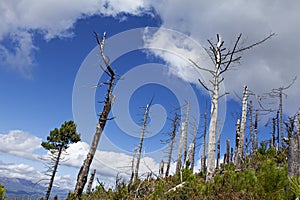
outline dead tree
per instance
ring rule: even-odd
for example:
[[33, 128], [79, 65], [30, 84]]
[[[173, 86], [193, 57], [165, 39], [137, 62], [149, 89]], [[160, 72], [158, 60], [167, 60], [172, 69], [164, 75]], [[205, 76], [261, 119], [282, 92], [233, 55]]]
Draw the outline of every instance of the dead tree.
[[185, 129], [185, 124], [184, 121], [181, 125], [181, 131], [179, 145], [177, 157], [176, 169], [176, 173], [179, 173], [182, 167], [182, 151], [184, 139]]
[[147, 123], [149, 115], [149, 108], [151, 104], [152, 103], [152, 99], [150, 103], [150, 104], [147, 104], [145, 109], [145, 113], [144, 113], [142, 129], [141, 134], [140, 141], [138, 149], [137, 161], [135, 171], [134, 180], [137, 180], [138, 178], [139, 167], [141, 156], [142, 151], [143, 143], [144, 138], [146, 129], [147, 127]]
[[87, 188], [86, 193], [89, 194], [91, 193], [93, 183], [96, 172], [96, 170], [95, 168], [91, 174]]
[[105, 65], [106, 69], [102, 68], [108, 76], [109, 77], [109, 81], [104, 83], [104, 85], [108, 85], [108, 89], [106, 95], [103, 109], [100, 115], [96, 129], [90, 149], [84, 162], [78, 174], [77, 179], [77, 181], [74, 192], [79, 198], [81, 196], [85, 185], [86, 184], [89, 171], [92, 162], [96, 152], [99, 141], [107, 121], [108, 120], [109, 120], [108, 116], [109, 114], [115, 98], [112, 94], [115, 78], [115, 73], [112, 69], [110, 65], [108, 57], [105, 56], [104, 51], [104, 46], [106, 37], [106, 33], [104, 32], [103, 36], [101, 41], [100, 41], [97, 33], [95, 33], [96, 40], [100, 50], [100, 54]]
[[258, 119], [259, 111], [257, 108], [255, 111], [255, 115], [254, 130], [254, 137], [252, 145], [252, 153], [255, 153], [257, 151], [258, 147]]
[[164, 174], [164, 162], [162, 159], [159, 166], [159, 177], [162, 178]]
[[222, 74], [228, 71], [232, 64], [239, 62], [241, 58], [240, 54], [245, 51], [264, 42], [273, 36], [275, 34], [272, 34], [260, 41], [248, 46], [244, 47], [239, 47], [239, 44], [242, 34], [240, 34], [234, 44], [233, 48], [227, 49], [223, 47], [224, 42], [217, 33], [217, 41], [214, 45], [209, 39], [208, 41], [210, 45], [208, 52], [214, 63], [214, 69], [210, 69], [204, 68], [191, 60], [192, 64], [199, 69], [209, 73], [212, 76], [210, 81], [211, 85], [209, 87], [203, 82], [199, 79], [200, 84], [208, 91], [211, 93], [211, 107], [210, 120], [209, 131], [208, 154], [207, 175], [206, 179], [209, 180], [212, 178], [215, 167], [215, 160], [216, 138], [216, 127], [218, 115], [218, 105], [219, 99], [228, 93], [223, 94], [219, 94], [219, 89], [220, 83], [224, 82], [224, 78], [222, 78]]
[[240, 119], [238, 119], [236, 125], [236, 133], [235, 148], [235, 165], [237, 165], [237, 159], [238, 149], [240, 137]]
[[297, 129], [297, 133], [292, 137], [291, 138], [289, 147], [288, 166], [288, 175], [289, 177], [294, 176], [300, 177], [300, 109], [298, 110]]
[[133, 182], [134, 176], [135, 172], [134, 174], [135, 170], [134, 172], [135, 168], [135, 163], [136, 153], [137, 149], [135, 148], [133, 152], [131, 164], [131, 176], [129, 182], [129, 187]]
[[218, 132], [217, 147], [217, 161], [216, 168], [219, 169], [220, 163], [220, 141], [221, 127], [220, 123], [218, 123], [217, 127], [218, 125]]
[[185, 119], [185, 127], [184, 142], [184, 160], [183, 158], [184, 162], [182, 163], [186, 164], [187, 159], [188, 143], [188, 134], [189, 118], [190, 107], [190, 103], [188, 100], [187, 105], [187, 107]]
[[173, 130], [172, 130], [170, 142], [168, 156], [167, 169], [166, 167], [165, 177], [168, 177], [169, 176], [169, 172], [172, 159], [172, 155], [174, 146], [175, 139], [177, 131], [178, 124], [179, 122], [179, 118], [177, 113], [175, 113], [174, 119], [172, 121]]
[[275, 141], [276, 127], [276, 118], [272, 118], [272, 132], [271, 143], [271, 147], [274, 148], [275, 148]]
[[297, 78], [296, 76], [288, 86], [283, 86], [272, 90], [269, 94], [270, 97], [275, 98], [279, 98], [279, 109], [278, 107], [279, 115], [279, 134], [280, 138], [278, 138], [279, 140], [279, 147], [282, 147], [283, 143], [284, 134], [283, 129], [283, 123], [284, 125], [283, 118], [283, 96], [287, 97], [287, 94], [282, 91], [284, 91], [290, 88], [295, 82]]
[[226, 141], [226, 156], [225, 163], [228, 164], [231, 162], [230, 159], [230, 141], [228, 138]]
[[242, 105], [242, 115], [240, 128], [239, 135], [238, 147], [237, 149], [236, 160], [235, 164], [238, 166], [241, 165], [243, 158], [244, 141], [245, 137], [246, 124], [247, 112], [247, 107], [248, 93], [247, 86], [244, 86], [243, 98]]
[[[249, 133], [250, 137], [251, 149], [252, 149], [254, 139], [253, 128], [253, 105], [251, 99], [249, 102]], [[252, 150], [250, 153], [252, 154]]]
[[203, 170], [206, 169], [206, 151], [207, 141], [206, 137], [207, 133], [207, 111], [205, 111], [204, 116], [204, 123], [203, 138], [203, 155], [202, 168]]
[[191, 150], [189, 158], [191, 169], [193, 173], [194, 168], [195, 156], [196, 143], [197, 137], [197, 127], [196, 122], [195, 120], [193, 128], [194, 130], [193, 134], [193, 138], [190, 148]]

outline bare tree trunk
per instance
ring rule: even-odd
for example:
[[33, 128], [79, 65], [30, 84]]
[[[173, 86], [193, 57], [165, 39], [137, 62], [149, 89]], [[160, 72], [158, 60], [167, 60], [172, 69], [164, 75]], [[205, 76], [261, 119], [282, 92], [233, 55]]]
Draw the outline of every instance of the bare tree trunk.
[[203, 157], [202, 168], [203, 170], [206, 169], [206, 149], [207, 141], [206, 137], [207, 133], [207, 113], [205, 110], [204, 117], [204, 126], [203, 141], [204, 141], [203, 144]]
[[89, 194], [91, 193], [93, 183], [96, 172], [96, 170], [95, 168], [91, 174], [87, 188], [86, 193]]
[[217, 161], [216, 168], [219, 169], [220, 163], [220, 141], [221, 127], [220, 129], [221, 126], [219, 122], [218, 124], [218, 135], [217, 150]]
[[290, 141], [289, 149], [288, 166], [288, 175], [289, 177], [294, 176], [300, 177], [300, 109], [298, 109], [297, 120], [297, 131], [295, 135]]
[[251, 100], [250, 99], [249, 106], [249, 131], [251, 146], [251, 152], [249, 153], [253, 154], [254, 139], [253, 128], [253, 105]]
[[275, 139], [276, 125], [276, 118], [272, 118], [272, 131], [271, 146], [273, 148], [275, 148]]
[[136, 166], [135, 171], [134, 180], [137, 180], [138, 178], [139, 167], [141, 156], [143, 144], [144, 137], [147, 125], [147, 121], [149, 113], [149, 104], [147, 104], [145, 110], [143, 121], [142, 131], [141, 134], [140, 141], [138, 149], [138, 153]]
[[228, 138], [226, 141], [226, 164], [229, 164], [230, 162], [230, 141]]
[[193, 140], [191, 144], [191, 150], [190, 163], [191, 169], [193, 173], [194, 168], [195, 156], [196, 140], [197, 133], [197, 129], [196, 120], [194, 123], [194, 127]]
[[181, 126], [181, 130], [180, 141], [178, 151], [177, 161], [176, 168], [176, 173], [179, 173], [181, 169], [182, 165], [182, 151], [184, 139], [185, 129], [184, 131], [185, 127], [184, 121]]
[[136, 150], [135, 148], [132, 156], [131, 167], [131, 175], [129, 183], [130, 186], [133, 182], [135, 171], [135, 166], [134, 168], [135, 164]]
[[279, 118], [280, 122], [279, 123], [279, 127], [280, 137], [281, 147], [283, 147], [283, 140], [284, 136], [283, 129], [283, 111], [282, 96], [282, 89], [284, 88], [279, 88], [279, 101], [280, 99], [279, 106]]
[[254, 131], [254, 144], [255, 144], [253, 148], [253, 152], [255, 153], [257, 151], [258, 147], [258, 110], [256, 110], [255, 112], [255, 116]]
[[190, 103], [188, 100], [187, 105], [186, 116], [185, 121], [186, 119], [185, 124], [185, 128], [184, 143], [184, 166], [186, 163], [187, 159], [188, 143], [188, 134], [189, 118], [190, 107]]
[[[216, 126], [218, 114], [218, 102], [219, 96], [218, 94], [219, 90], [218, 77], [214, 77], [214, 86], [211, 103], [211, 110], [210, 121], [209, 130], [208, 147], [208, 151], [207, 170], [207, 174], [206, 179], [208, 182], [212, 178], [215, 167], [215, 163], [216, 143]], [[220, 72], [215, 72], [218, 73]]]
[[247, 86], [244, 86], [243, 98], [242, 105], [242, 116], [240, 130], [240, 134], [236, 158], [236, 165], [241, 165], [243, 158], [244, 141], [245, 137], [246, 122], [247, 114], [247, 107], [248, 93]]
[[115, 78], [115, 73], [110, 66], [107, 58], [104, 54], [104, 45], [106, 34], [106, 33], [103, 34], [103, 38], [101, 42], [99, 41], [98, 36], [95, 32], [96, 39], [100, 50], [100, 52], [101, 56], [105, 64], [107, 69], [106, 73], [110, 76], [110, 79], [108, 83], [109, 86], [107, 92], [103, 109], [101, 114], [100, 115], [99, 119], [90, 149], [77, 177], [77, 181], [74, 192], [79, 197], [81, 196], [85, 185], [86, 184], [89, 171], [92, 162], [97, 149], [98, 144], [103, 131], [105, 126], [108, 119], [108, 116], [114, 101], [114, 96], [112, 96], [112, 92]]
[[238, 119], [236, 125], [236, 139], [235, 154], [235, 165], [237, 165], [238, 161], [238, 151], [240, 139], [240, 119]]
[[[48, 200], [50, 196], [51, 191], [53, 184], [55, 176], [55, 174], [56, 174], [60, 159], [63, 148], [64, 145], [60, 145], [58, 148], [58, 154], [55, 160], [54, 168], [53, 169], [49, 184], [47, 190], [45, 198], [45, 200]], [[54, 153], [53, 156], [55, 156]]]
[[162, 178], [164, 174], [164, 162], [162, 159], [159, 166], [159, 177], [161, 177]]
[[177, 129], [178, 121], [179, 119], [177, 114], [175, 112], [175, 116], [173, 122], [173, 129], [171, 137], [171, 142], [169, 148], [168, 159], [167, 166], [166, 170], [165, 177], [168, 177], [169, 176], [169, 172], [172, 159], [172, 155], [174, 146], [175, 138]]

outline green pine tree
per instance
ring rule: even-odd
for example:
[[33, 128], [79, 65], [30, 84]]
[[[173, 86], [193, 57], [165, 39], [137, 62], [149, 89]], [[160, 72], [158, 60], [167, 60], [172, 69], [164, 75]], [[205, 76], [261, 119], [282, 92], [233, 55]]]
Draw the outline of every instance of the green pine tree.
[[61, 128], [56, 128], [49, 133], [51, 134], [47, 137], [47, 141], [41, 144], [45, 149], [50, 151], [52, 156], [51, 160], [54, 161], [52, 168], [52, 173], [47, 191], [46, 195], [45, 200], [49, 200], [50, 194], [54, 180], [55, 175], [60, 161], [62, 152], [68, 148], [70, 143], [76, 143], [81, 140], [80, 139], [80, 135], [78, 132], [77, 134], [76, 125], [73, 121], [67, 121], [69, 122], [64, 122], [61, 126]]

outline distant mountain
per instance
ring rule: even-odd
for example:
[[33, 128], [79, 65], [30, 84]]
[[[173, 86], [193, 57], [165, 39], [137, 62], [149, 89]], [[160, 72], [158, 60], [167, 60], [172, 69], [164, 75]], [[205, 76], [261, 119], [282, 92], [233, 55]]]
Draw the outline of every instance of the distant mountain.
[[[7, 196], [9, 200], [28, 200], [26, 199], [35, 200], [39, 200], [40, 198], [45, 196], [45, 193], [47, 189], [48, 188], [42, 185], [38, 184], [37, 184], [25, 179], [15, 178], [0, 177], [0, 183], [4, 185], [7, 190], [6, 195]], [[51, 195], [52, 196], [58, 195], [59, 199], [65, 199], [68, 193], [68, 191], [55, 188], [52, 188]]]

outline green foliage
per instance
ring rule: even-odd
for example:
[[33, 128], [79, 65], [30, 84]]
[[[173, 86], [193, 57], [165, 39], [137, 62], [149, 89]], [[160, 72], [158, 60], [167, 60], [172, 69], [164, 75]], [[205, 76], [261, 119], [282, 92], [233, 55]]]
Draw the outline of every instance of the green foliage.
[[289, 178], [290, 187], [290, 191], [294, 194], [296, 198], [300, 198], [300, 177], [296, 177], [294, 176]]
[[225, 200], [229, 199], [238, 200], [268, 199], [273, 200], [283, 200], [294, 199], [299, 196], [300, 188], [300, 179], [287, 179], [287, 166], [286, 159], [287, 153], [285, 150], [279, 151], [273, 148], [267, 148], [263, 142], [256, 154], [246, 158], [241, 167], [237, 169], [233, 163], [229, 164], [222, 164], [220, 169], [216, 172], [213, 180], [209, 182], [205, 182], [205, 173], [199, 173], [193, 174], [187, 162], [185, 169], [184, 167], [180, 173], [161, 179], [155, 179], [138, 180], [129, 186], [123, 182], [114, 190], [104, 190], [103, 186], [101, 190], [97, 189], [88, 199], [152, 199], [156, 200], [171, 199], [177, 200], [186, 199], [216, 199]]
[[5, 198], [6, 189], [5, 189], [3, 184], [0, 184], [0, 200], [7, 200], [6, 196]]
[[47, 142], [42, 142], [42, 144], [41, 144], [45, 149], [50, 150], [55, 150], [59, 148], [59, 147], [68, 148], [68, 145], [72, 143], [76, 143], [76, 142], [80, 141], [80, 134], [78, 134], [76, 128], [76, 124], [72, 121], [67, 121], [69, 122], [65, 122], [62, 124], [60, 129], [56, 128], [50, 132], [50, 134], [47, 138]]

